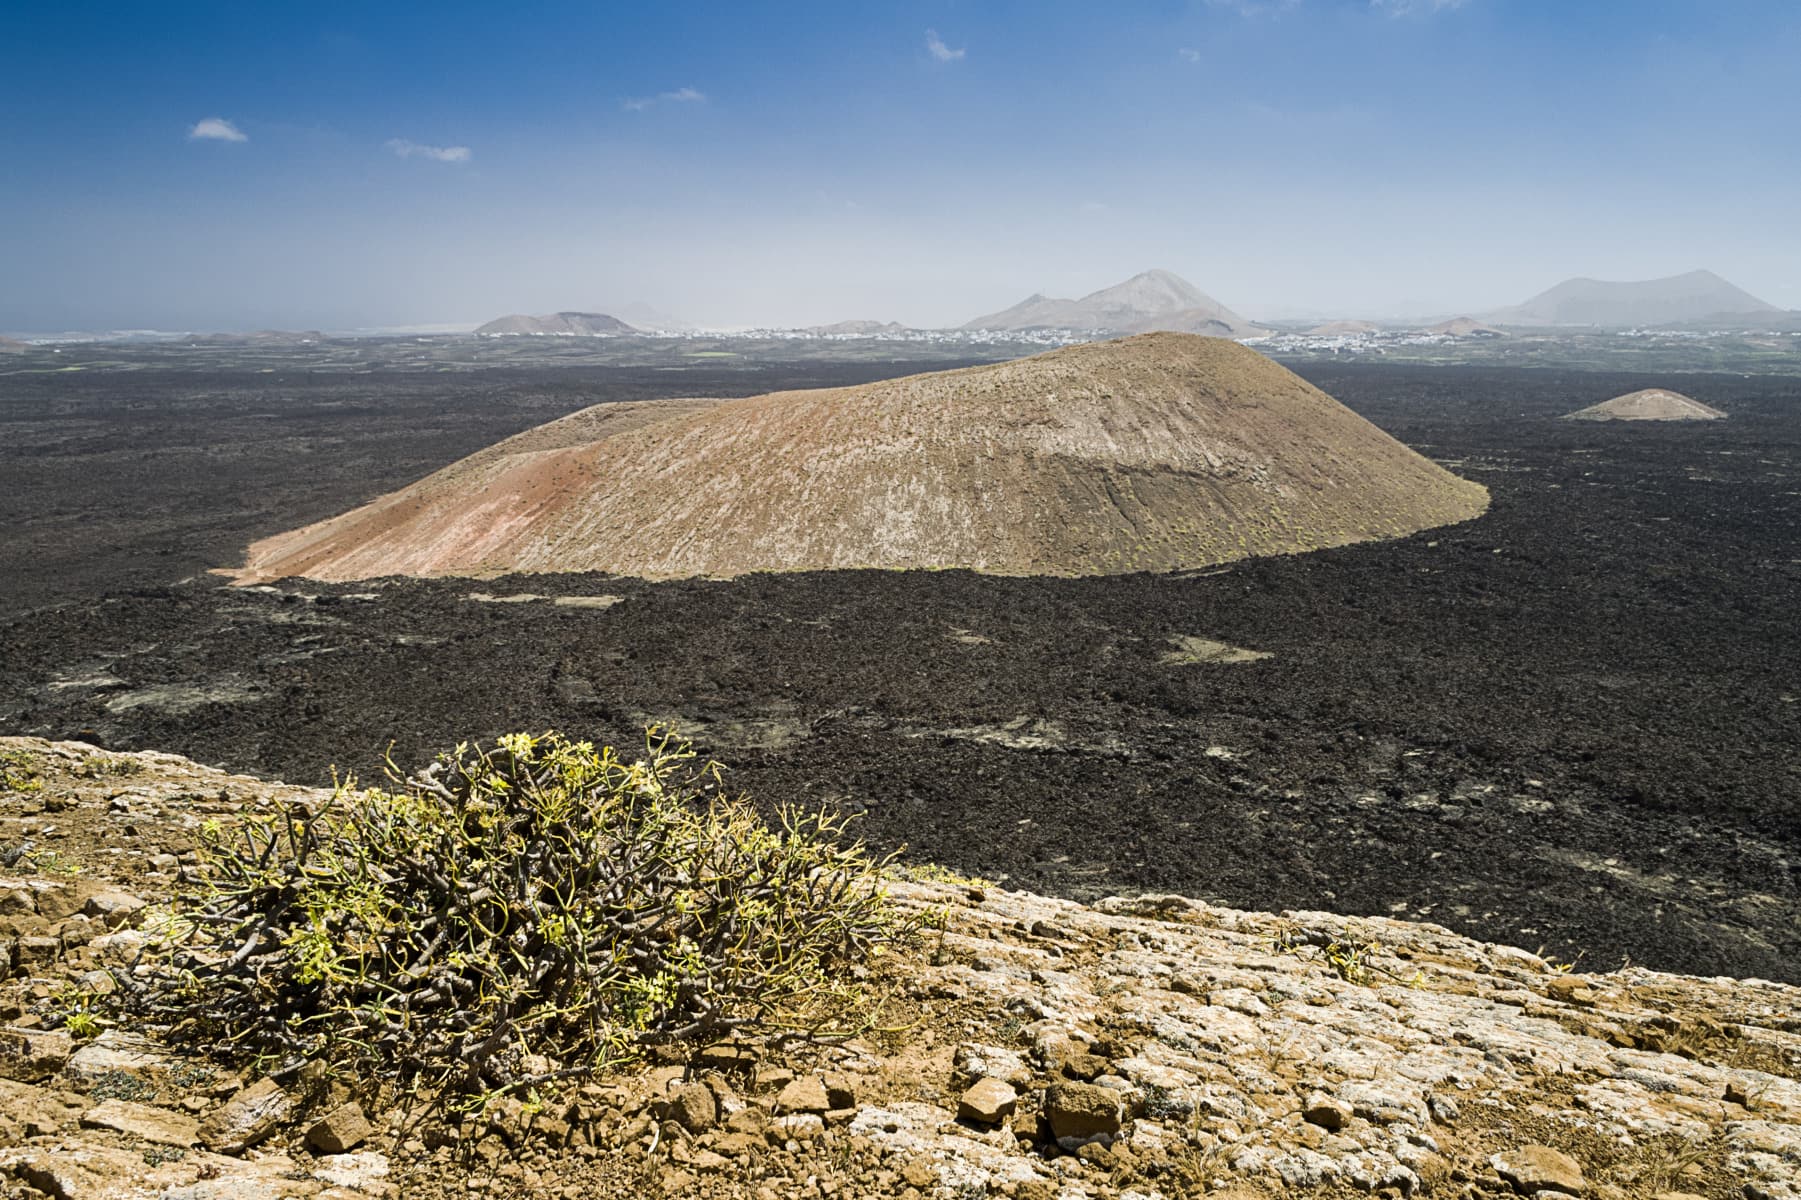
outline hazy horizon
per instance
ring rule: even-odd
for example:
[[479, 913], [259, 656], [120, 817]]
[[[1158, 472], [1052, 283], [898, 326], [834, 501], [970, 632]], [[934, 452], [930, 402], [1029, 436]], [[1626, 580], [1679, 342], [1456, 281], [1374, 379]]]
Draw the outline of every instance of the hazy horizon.
[[1780, 308], [1801, 308], [1801, 162], [1788, 150], [1801, 113], [1791, 65], [1801, 59], [1801, 8], [1781, 0], [1609, 2], [1573, 7], [1540, 0], [1153, 0], [1100, 12], [1073, 3], [944, 3], [685, 7], [678, 12], [538, 6], [313, 5], [299, 12], [77, 4], [19, 13], [0, 42], [1, 152], [0, 219], [12, 233], [0, 297], [0, 330], [219, 329], [472, 325], [501, 315], [644, 304], [706, 326], [811, 325], [863, 317], [937, 328], [1010, 306], [1032, 291], [1073, 298], [1155, 266], [1174, 271], [1248, 318], [1423, 317], [1512, 306], [1572, 275], [1629, 281], [1707, 268]]

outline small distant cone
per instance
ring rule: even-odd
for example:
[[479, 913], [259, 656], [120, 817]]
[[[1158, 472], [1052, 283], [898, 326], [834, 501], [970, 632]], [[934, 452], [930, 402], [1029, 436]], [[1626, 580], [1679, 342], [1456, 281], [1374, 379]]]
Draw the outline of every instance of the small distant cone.
[[1727, 414], [1674, 391], [1652, 388], [1629, 393], [1566, 415], [1566, 419], [1588, 420], [1661, 421], [1711, 420], [1724, 418]]
[[594, 571], [655, 578], [846, 568], [967, 568], [1001, 574], [1081, 575], [1185, 568], [1397, 536], [1478, 516], [1487, 507], [1487, 490], [1444, 471], [1271, 360], [1231, 341], [1181, 334], [1149, 334], [1117, 341], [1073, 346], [1024, 360], [834, 389], [778, 393], [733, 401], [598, 406], [512, 438], [350, 513], [256, 543], [236, 576], [241, 583], [297, 575], [321, 579]]

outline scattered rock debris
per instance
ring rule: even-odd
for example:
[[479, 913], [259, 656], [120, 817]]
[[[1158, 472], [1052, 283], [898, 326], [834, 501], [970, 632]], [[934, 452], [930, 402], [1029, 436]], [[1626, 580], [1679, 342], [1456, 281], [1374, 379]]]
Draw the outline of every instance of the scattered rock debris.
[[[30, 758], [32, 791], [0, 791], [0, 849], [15, 843], [20, 811], [57, 799], [57, 830], [0, 870], [0, 1198], [77, 1200], [423, 1197], [853, 1197], [1153, 1200], [1211, 1194], [1238, 1200], [1289, 1195], [1627, 1200], [1685, 1197], [1801, 1200], [1801, 989], [1757, 980], [1699, 979], [1637, 969], [1578, 976], [1521, 950], [1474, 942], [1430, 925], [1314, 913], [1250, 914], [1172, 896], [1115, 897], [1087, 906], [986, 886], [894, 880], [897, 903], [944, 914], [942, 938], [871, 964], [864, 974], [891, 995], [882, 1027], [845, 1042], [794, 1046], [730, 1042], [590, 1080], [548, 1099], [501, 1098], [480, 1112], [424, 1121], [360, 1084], [305, 1067], [273, 1077], [162, 1043], [157, 1029], [119, 1029], [83, 1018], [114, 972], [129, 972], [200, 823], [299, 789], [232, 776], [164, 754], [115, 755], [78, 744], [0, 738], [0, 749]], [[113, 801], [128, 789], [136, 836], [120, 841]], [[1355, 947], [1363, 972], [1300, 947]]]

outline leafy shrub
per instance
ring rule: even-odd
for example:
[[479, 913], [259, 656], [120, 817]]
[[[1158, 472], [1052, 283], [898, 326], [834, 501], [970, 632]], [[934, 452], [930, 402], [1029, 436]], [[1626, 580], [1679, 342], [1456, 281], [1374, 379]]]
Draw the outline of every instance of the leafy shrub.
[[29, 792], [40, 790], [43, 785], [36, 756], [22, 750], [7, 749], [0, 751], [0, 791]]
[[84, 758], [74, 773], [79, 777], [89, 779], [131, 776], [143, 773], [146, 769], [144, 764], [138, 759], [100, 755], [91, 755]]
[[1374, 939], [1341, 938], [1323, 931], [1284, 924], [1272, 937], [1273, 947], [1279, 952], [1297, 955], [1322, 962], [1346, 982], [1374, 987], [1384, 980], [1412, 987], [1418, 986], [1424, 979], [1424, 973], [1416, 970], [1412, 975], [1404, 975], [1377, 962], [1375, 958], [1385, 952], [1384, 947]]
[[341, 786], [318, 814], [293, 805], [247, 816], [236, 830], [204, 827], [198, 869], [181, 884], [157, 959], [128, 983], [129, 1004], [181, 1033], [278, 1069], [316, 1058], [370, 1078], [446, 1087], [446, 1096], [491, 1096], [597, 1071], [661, 1042], [707, 1043], [735, 1033], [823, 1035], [846, 1030], [871, 1012], [842, 969], [911, 931], [879, 886], [885, 862], [842, 840], [842, 820], [785, 808], [772, 828], [744, 801], [720, 792], [716, 766], [696, 764], [691, 749], [653, 731], [639, 761], [556, 735], [509, 735], [487, 750], [464, 745], [389, 790]]

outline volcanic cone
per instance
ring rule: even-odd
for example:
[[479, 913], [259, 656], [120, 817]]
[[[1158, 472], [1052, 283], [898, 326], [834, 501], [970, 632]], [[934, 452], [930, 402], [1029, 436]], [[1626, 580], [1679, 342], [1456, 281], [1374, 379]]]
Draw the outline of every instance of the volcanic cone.
[[503, 442], [349, 513], [254, 544], [237, 575], [241, 583], [297, 575], [321, 579], [592, 571], [656, 578], [842, 568], [970, 568], [991, 573], [1072, 575], [1171, 570], [1397, 536], [1474, 517], [1487, 507], [1486, 489], [1451, 475], [1274, 362], [1234, 342], [1185, 334], [1160, 333], [1065, 348], [1022, 360], [833, 389], [782, 392], [736, 400], [596, 406]]

